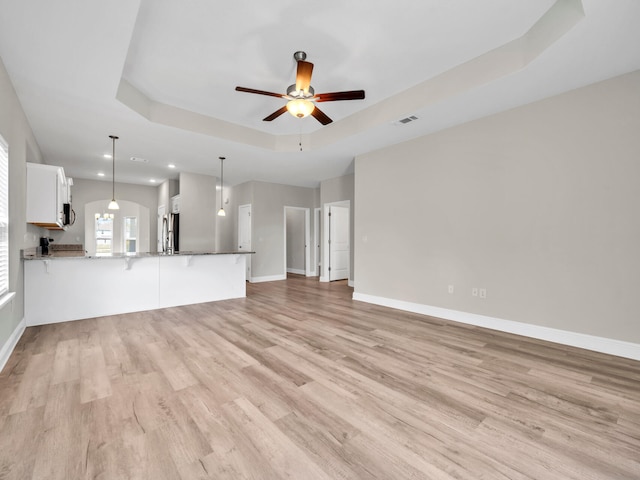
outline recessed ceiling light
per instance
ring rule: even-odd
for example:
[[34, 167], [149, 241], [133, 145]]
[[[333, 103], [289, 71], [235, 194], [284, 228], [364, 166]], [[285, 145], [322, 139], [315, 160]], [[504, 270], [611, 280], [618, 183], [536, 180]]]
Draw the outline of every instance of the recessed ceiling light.
[[103, 177], [106, 175], [102, 172], [98, 172], [97, 175], [101, 177]]
[[107, 159], [111, 159], [112, 157], [112, 155], [107, 153], [105, 153], [104, 155], [103, 153], [103, 158]]
[[176, 166], [175, 164], [174, 164], [168, 164], [168, 168], [172, 169], [177, 167]]
[[156, 183], [156, 181], [157, 180], [153, 179], [148, 180], [151, 182], [149, 183]]

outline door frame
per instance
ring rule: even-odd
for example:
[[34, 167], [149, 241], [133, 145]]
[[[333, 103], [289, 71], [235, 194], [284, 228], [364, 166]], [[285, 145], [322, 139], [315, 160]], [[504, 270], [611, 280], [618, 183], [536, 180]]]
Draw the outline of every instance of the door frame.
[[[329, 236], [329, 214], [331, 206], [344, 207], [349, 208], [349, 237], [351, 241], [353, 225], [351, 223], [351, 200], [346, 200], [342, 201], [324, 203], [322, 207], [323, 211], [322, 249], [321, 270], [320, 282], [329, 282], [329, 269], [330, 259]], [[349, 245], [348, 283], [351, 284], [351, 260], [353, 255], [351, 242], [350, 240]]]
[[[248, 207], [249, 213], [249, 251], [252, 251], [253, 238], [252, 237], [253, 220], [252, 211], [252, 204], [245, 204], [237, 206], [237, 209], [236, 226], [237, 224], [236, 237], [238, 248], [240, 251], [240, 209]], [[251, 282], [252, 280], [252, 254], [245, 254], [246, 261], [245, 276], [245, 280]]]
[[314, 210], [314, 232], [313, 255], [313, 276], [319, 277], [321, 274], [321, 227], [321, 208], [317, 206]]
[[310, 255], [310, 210], [309, 208], [303, 207], [284, 206], [283, 211], [283, 243], [284, 247], [283, 252], [284, 256], [283, 261], [283, 270], [285, 279], [287, 274], [287, 227], [286, 229], [287, 221], [287, 210], [299, 210], [304, 211], [304, 236], [305, 250], [304, 254], [305, 262], [305, 276], [313, 276], [313, 272], [311, 268]]

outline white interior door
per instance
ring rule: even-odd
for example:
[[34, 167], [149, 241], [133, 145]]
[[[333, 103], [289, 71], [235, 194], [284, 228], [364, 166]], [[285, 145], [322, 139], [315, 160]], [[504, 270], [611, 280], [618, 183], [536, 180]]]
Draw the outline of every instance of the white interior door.
[[[251, 204], [243, 205], [238, 207], [238, 250], [247, 252], [251, 251]], [[245, 279], [250, 281], [251, 277], [251, 255], [246, 255], [246, 277]]]
[[347, 279], [349, 275], [349, 249], [349, 208], [336, 206], [331, 206], [329, 210], [329, 281]]

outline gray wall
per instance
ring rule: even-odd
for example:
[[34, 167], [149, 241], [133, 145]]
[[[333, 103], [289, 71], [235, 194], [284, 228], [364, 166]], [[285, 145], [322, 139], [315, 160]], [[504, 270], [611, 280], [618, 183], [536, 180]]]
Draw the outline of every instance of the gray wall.
[[314, 194], [314, 189], [310, 188], [289, 186], [262, 182], [252, 182], [254, 191], [253, 197], [254, 201], [252, 208], [253, 221], [252, 228], [252, 246], [256, 253], [252, 260], [252, 277], [259, 277], [279, 275], [286, 275], [285, 269], [284, 246], [284, 206], [313, 208]]
[[180, 249], [184, 251], [194, 251], [205, 252], [216, 251], [216, 237], [217, 211], [219, 207], [216, 202], [216, 189], [217, 177], [190, 173], [180, 173], [180, 194], [181, 198], [180, 221]]
[[9, 145], [9, 290], [16, 293], [12, 302], [0, 309], [0, 352], [4, 352], [8, 341], [22, 320], [24, 315], [23, 265], [20, 256], [20, 249], [38, 246], [38, 239], [45, 231], [37, 227], [26, 225], [26, 162], [43, 163], [40, 151], [4, 66], [0, 59], [0, 134]]
[[309, 208], [312, 214], [317, 189], [291, 186], [261, 182], [248, 182], [233, 188], [234, 230], [233, 237], [237, 245], [237, 206], [245, 204], [252, 204], [252, 248], [255, 253], [252, 257], [252, 271], [251, 278], [259, 280], [271, 277], [285, 277], [285, 218], [284, 211], [285, 206]]
[[[71, 244], [82, 243], [86, 249], [85, 228], [85, 204], [100, 200], [105, 200], [105, 212], [112, 195], [112, 186], [110, 182], [84, 179], [74, 179], [74, 184], [71, 188], [72, 200], [72, 207], [76, 214], [76, 222], [65, 231], [48, 231], [49, 236], [57, 243]], [[120, 183], [115, 182], [116, 200], [122, 200], [137, 203], [149, 209], [149, 248], [154, 252], [157, 240], [157, 227], [158, 187]]]
[[[488, 316], [525, 323], [639, 343], [640, 274], [640, 73], [639, 71], [356, 158], [355, 292]], [[487, 299], [470, 296], [472, 287], [487, 288]], [[455, 285], [455, 294], [448, 294], [447, 285]]]

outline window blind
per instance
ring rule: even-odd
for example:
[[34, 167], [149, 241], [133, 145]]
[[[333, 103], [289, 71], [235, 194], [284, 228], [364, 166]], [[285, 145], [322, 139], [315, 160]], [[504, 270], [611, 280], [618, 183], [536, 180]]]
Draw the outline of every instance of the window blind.
[[0, 297], [8, 291], [9, 283], [9, 188], [9, 168], [8, 145], [0, 135]]

